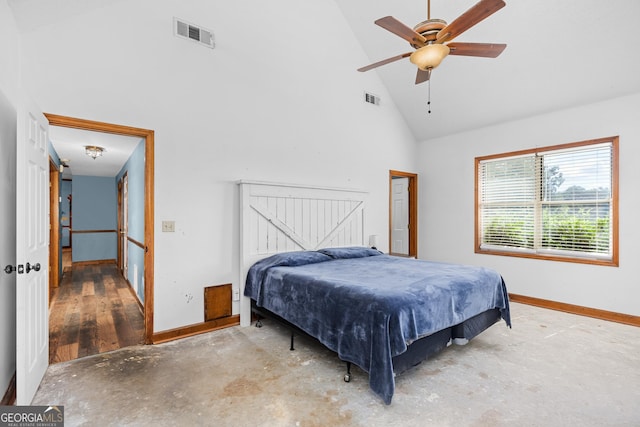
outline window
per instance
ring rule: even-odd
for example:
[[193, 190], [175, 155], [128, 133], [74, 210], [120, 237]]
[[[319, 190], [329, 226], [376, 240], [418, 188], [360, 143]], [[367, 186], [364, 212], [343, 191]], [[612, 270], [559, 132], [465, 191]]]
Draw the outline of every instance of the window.
[[495, 254], [618, 266], [617, 242], [618, 194], [617, 181], [618, 137], [614, 137], [476, 158], [476, 253]]

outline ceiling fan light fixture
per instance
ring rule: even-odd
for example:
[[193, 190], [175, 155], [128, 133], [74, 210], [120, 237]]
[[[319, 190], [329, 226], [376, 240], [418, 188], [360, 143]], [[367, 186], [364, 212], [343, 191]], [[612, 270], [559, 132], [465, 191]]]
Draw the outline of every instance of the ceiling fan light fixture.
[[410, 55], [410, 61], [422, 70], [427, 71], [425, 70], [436, 68], [449, 53], [451, 48], [443, 44], [436, 43], [426, 45], [418, 49]]
[[98, 157], [102, 156], [105, 150], [103, 147], [91, 145], [87, 145], [89, 146], [85, 146], [85, 151], [86, 155], [87, 155], [95, 160]]

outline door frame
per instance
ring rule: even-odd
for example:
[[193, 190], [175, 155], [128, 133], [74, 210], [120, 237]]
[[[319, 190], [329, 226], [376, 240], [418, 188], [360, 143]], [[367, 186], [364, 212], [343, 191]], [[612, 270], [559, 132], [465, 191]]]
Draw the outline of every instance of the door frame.
[[122, 207], [122, 179], [120, 179], [117, 184], [117, 241], [117, 257], [116, 261], [118, 270], [124, 275], [122, 265], [123, 248], [123, 244], [121, 235], [122, 225], [122, 217], [121, 213]]
[[49, 157], [49, 180], [50, 198], [49, 202], [50, 206], [49, 259], [49, 292], [51, 297], [51, 288], [59, 287], [60, 279], [60, 255], [61, 248], [60, 244], [61, 240], [60, 231], [60, 172], [57, 166], [51, 157]]
[[128, 187], [128, 172], [125, 172], [118, 184], [118, 215], [119, 219], [118, 238], [120, 254], [120, 261], [119, 267], [123, 276], [128, 278], [128, 256], [129, 252], [127, 247], [128, 235], [129, 204]]
[[389, 248], [391, 248], [392, 234], [392, 229], [393, 225], [392, 221], [393, 199], [393, 193], [392, 189], [394, 177], [408, 177], [409, 185], [408, 193], [409, 191], [409, 232], [408, 257], [413, 257], [417, 258], [417, 233], [418, 227], [417, 220], [418, 192], [417, 194], [418, 181], [417, 183], [418, 174], [394, 170], [389, 170], [389, 234], [388, 236]]
[[154, 330], [153, 320], [154, 316], [154, 130], [145, 129], [76, 118], [52, 114], [44, 113], [49, 122], [50, 126], [57, 126], [129, 136], [139, 137], [145, 139], [145, 163], [144, 172], [145, 178], [144, 191], [144, 244], [145, 248], [144, 263], [144, 281], [145, 285], [144, 296], [145, 344], [151, 344]]

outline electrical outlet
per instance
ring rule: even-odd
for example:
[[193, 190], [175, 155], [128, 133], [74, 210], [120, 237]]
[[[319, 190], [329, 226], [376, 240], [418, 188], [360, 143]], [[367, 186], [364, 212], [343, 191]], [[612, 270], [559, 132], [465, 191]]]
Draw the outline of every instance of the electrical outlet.
[[175, 221], [162, 221], [162, 232], [175, 232]]

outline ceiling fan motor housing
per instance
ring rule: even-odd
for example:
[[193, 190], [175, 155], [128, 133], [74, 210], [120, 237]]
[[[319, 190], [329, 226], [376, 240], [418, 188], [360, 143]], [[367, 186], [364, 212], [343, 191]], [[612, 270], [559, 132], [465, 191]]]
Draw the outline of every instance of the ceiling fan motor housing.
[[[430, 19], [421, 22], [414, 26], [413, 30], [423, 36], [427, 40], [426, 44], [430, 44], [434, 42], [437, 38], [438, 33], [447, 25], [446, 21], [439, 19]], [[422, 45], [410, 44], [416, 49], [422, 47]]]

